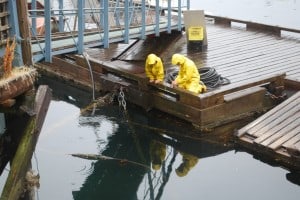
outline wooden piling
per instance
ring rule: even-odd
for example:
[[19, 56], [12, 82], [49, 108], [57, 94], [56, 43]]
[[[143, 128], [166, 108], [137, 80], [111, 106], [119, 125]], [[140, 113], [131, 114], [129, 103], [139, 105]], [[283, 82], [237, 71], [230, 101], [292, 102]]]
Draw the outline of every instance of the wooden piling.
[[27, 172], [31, 165], [31, 161], [32, 155], [36, 145], [40, 131], [46, 115], [51, 98], [51, 89], [47, 86], [43, 85], [39, 87], [35, 97], [33, 110], [35, 114], [31, 116], [25, 129], [21, 139], [15, 155], [11, 163], [11, 166], [9, 174], [1, 196], [0, 200], [15, 199], [19, 199], [24, 191], [25, 181], [26, 172]]

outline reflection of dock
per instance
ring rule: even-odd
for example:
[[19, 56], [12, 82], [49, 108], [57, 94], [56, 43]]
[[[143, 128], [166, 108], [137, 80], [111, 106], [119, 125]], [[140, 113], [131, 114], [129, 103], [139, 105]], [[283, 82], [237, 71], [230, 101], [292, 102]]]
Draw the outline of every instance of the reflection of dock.
[[289, 163], [293, 166], [300, 166], [300, 106], [299, 101], [300, 92], [297, 93], [267, 113], [251, 123], [247, 125], [238, 131], [237, 136], [241, 141], [251, 148], [256, 148], [256, 150], [260, 150], [263, 152], [271, 154]]

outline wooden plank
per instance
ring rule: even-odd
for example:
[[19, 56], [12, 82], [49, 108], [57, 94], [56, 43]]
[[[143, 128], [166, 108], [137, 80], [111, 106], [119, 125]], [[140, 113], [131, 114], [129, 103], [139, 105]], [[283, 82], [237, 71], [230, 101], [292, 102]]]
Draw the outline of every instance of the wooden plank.
[[[293, 52], [289, 52], [289, 51], [285, 54], [276, 54], [274, 55], [269, 53], [267, 54], [260, 54], [256, 53], [252, 55], [250, 54], [243, 57], [237, 59], [235, 58], [234, 60], [230, 61], [230, 59], [222, 60], [220, 62], [216, 63], [211, 62], [207, 63], [211, 66], [214, 66], [214, 68], [218, 69], [218, 72], [226, 76], [229, 75], [231, 76], [237, 74], [245, 73], [248, 71], [255, 71], [253, 72], [258, 73], [260, 72], [255, 70], [259, 69], [262, 71], [266, 71], [269, 73], [276, 73], [276, 65], [284, 69], [284, 65], [285, 66], [290, 63], [296, 63], [300, 56], [300, 51], [295, 53]], [[289, 70], [286, 67], [285, 70], [281, 70], [284, 71]]]
[[[295, 116], [296, 113], [299, 112], [300, 106], [300, 104], [292, 104], [288, 104], [284, 109], [280, 110], [277, 112], [271, 117], [270, 117], [264, 121], [264, 122], [252, 129], [248, 130], [248, 134], [252, 135], [256, 137], [260, 137], [261, 136], [267, 132], [271, 131], [272, 128], [277, 126], [282, 123], [289, 118]], [[298, 101], [293, 101], [296, 102]]]
[[[274, 54], [274, 52], [270, 52], [262, 53], [261, 56], [257, 57], [258, 54], [256, 53], [252, 55], [251, 56], [251, 51], [249, 52], [243, 52], [246, 53], [244, 54], [249, 53], [248, 58], [247, 60], [241, 59], [237, 60], [234, 62], [228, 62], [228, 60], [223, 58], [220, 63], [215, 63], [209, 62], [212, 64], [216, 67], [221, 66], [222, 66], [219, 70], [221, 71], [219, 72], [228, 71], [228, 69], [231, 69], [231, 73], [236, 71], [232, 71], [232, 69], [235, 69], [238, 71], [242, 71], [242, 67], [241, 66], [236, 69], [236, 67], [234, 66], [242, 64], [247, 64], [247, 69], [257, 68], [261, 68], [264, 66], [269, 63], [273, 63], [271, 65], [283, 63], [281, 64], [284, 65], [284, 60], [290, 61], [290, 62], [294, 60], [290, 60], [291, 58], [295, 59], [299, 58], [300, 51], [296, 52], [292, 50], [287, 51], [284, 49], [280, 49], [286, 53], [279, 53]], [[264, 65], [260, 64], [265, 63]], [[233, 55], [229, 55], [227, 56], [231, 56]], [[224, 62], [226, 61], [227, 63]]]
[[300, 128], [299, 123], [295, 128], [288, 132], [287, 132], [280, 138], [271, 144], [270, 143], [269, 148], [273, 149], [274, 150], [278, 149], [282, 145], [286, 142], [293, 138], [300, 133]]
[[211, 106], [216, 105], [216, 99], [222, 98], [223, 95], [235, 92], [258, 85], [279, 81], [280, 82], [284, 80], [285, 75], [284, 73], [282, 74], [276, 74], [263, 77], [259, 77], [251, 80], [236, 84], [232, 84], [226, 85], [207, 93], [201, 94], [199, 95], [201, 100], [201, 108], [205, 108]]
[[[68, 80], [71, 80], [78, 83], [79, 82], [86, 84], [84, 85], [92, 86], [91, 75], [90, 71], [86, 68], [78, 65], [75, 63], [71, 63], [66, 60], [60, 58], [56, 56], [52, 56], [52, 63], [44, 63], [48, 66], [47, 69], [53, 72], [57, 71], [59, 76], [61, 76]], [[99, 89], [100, 87], [99, 85], [100, 73], [93, 71], [95, 87]]]
[[293, 157], [297, 157], [295, 158], [299, 159], [300, 151], [300, 142], [298, 142], [288, 147], [287, 148], [288, 153]]
[[269, 111], [265, 114], [259, 117], [259, 118], [245, 126], [237, 131], [237, 137], [241, 137], [250, 129], [256, 126], [262, 122], [267, 119], [274, 114], [281, 110], [286, 106], [290, 104], [288, 103], [298, 99], [300, 96], [300, 92], [297, 92], [297, 93], [293, 95], [288, 99], [282, 103], [278, 105]]
[[300, 133], [299, 133], [293, 137], [281, 145], [285, 148], [289, 148], [287, 147], [291, 146], [300, 141]]
[[265, 95], [265, 88], [257, 86], [245, 89], [246, 91], [236, 92], [241, 94], [234, 94], [223, 97], [227, 101], [218, 105], [208, 107], [204, 109], [201, 109], [201, 118], [200, 116], [201, 121], [199, 122], [201, 126], [213, 127], [230, 122], [236, 120], [244, 118], [251, 115], [255, 112], [260, 111], [267, 106], [265, 104], [267, 100], [264, 95]]
[[[275, 130], [275, 134], [274, 134], [261, 142], [259, 143], [262, 145], [267, 146], [278, 140], [281, 137], [290, 132], [298, 126], [299, 126], [300, 122], [300, 117], [299, 115], [296, 117], [294, 116], [284, 122], [284, 124], [279, 124]], [[271, 130], [269, 131], [274, 133], [273, 130]], [[259, 138], [257, 138], [257, 142], [258, 140], [259, 142]], [[256, 140], [254, 141], [255, 143], [256, 141]], [[279, 131], [276, 131], [277, 130]]]
[[27, 1], [19, 1], [17, 4], [18, 20], [20, 32], [20, 37], [24, 39], [21, 40], [22, 56], [22, 57], [24, 65], [28, 66], [32, 66], [33, 64], [31, 44], [30, 39], [31, 35], [29, 31], [29, 25], [27, 15], [28, 14], [27, 9]]
[[220, 24], [220, 23], [223, 24], [228, 25], [229, 23], [234, 22], [242, 23], [246, 24], [249, 29], [253, 29], [257, 30], [258, 29], [263, 31], [272, 32], [273, 32], [280, 35], [280, 31], [282, 30], [291, 32], [300, 33], [300, 30], [283, 27], [277, 26], [273, 26], [265, 24], [253, 22], [237, 19], [232, 18], [215, 16], [211, 15], [205, 15], [206, 17], [215, 19], [216, 22]]
[[267, 64], [263, 68], [253, 67], [249, 66], [248, 70], [243, 71], [237, 69], [236, 72], [230, 73], [226, 73], [218, 72], [224, 77], [228, 77], [233, 83], [236, 82], [243, 81], [249, 79], [251, 79], [258, 76], [265, 75], [270, 75], [274, 73], [285, 73], [289, 76], [293, 71], [299, 69], [298, 64], [300, 60], [297, 63], [297, 60], [293, 61], [289, 61], [282, 59], [282, 64], [278, 63], [274, 64], [275, 63], [265, 63]]

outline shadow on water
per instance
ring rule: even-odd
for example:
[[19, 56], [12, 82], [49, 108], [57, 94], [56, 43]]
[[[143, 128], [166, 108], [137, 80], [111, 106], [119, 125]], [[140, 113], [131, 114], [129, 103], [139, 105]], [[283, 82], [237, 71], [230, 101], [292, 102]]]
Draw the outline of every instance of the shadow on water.
[[[114, 104], [104, 106], [97, 110], [80, 116], [79, 120], [86, 126], [95, 127], [92, 117], [103, 116], [116, 120], [119, 126], [117, 132], [109, 136], [107, 144], [99, 153], [113, 159], [95, 159], [89, 172], [80, 188], [71, 192], [75, 200], [94, 199], [100, 198], [105, 199], [161, 199], [165, 188], [169, 181], [172, 173], [174, 173], [179, 177], [186, 176], [197, 164], [199, 159], [211, 157], [235, 150], [235, 144], [232, 137], [232, 127], [227, 129], [221, 129], [215, 132], [207, 133], [201, 133], [189, 124], [158, 111], [145, 112], [145, 111], [132, 105], [127, 105], [127, 112], [125, 112]], [[83, 108], [90, 103], [91, 96], [88, 92], [76, 89], [58, 81], [45, 78], [38, 81], [42, 84], [47, 84], [53, 89], [53, 99], [62, 100], [81, 108]], [[286, 175], [286, 179], [299, 186], [299, 173], [295, 172], [291, 172]], [[178, 156], [180, 162], [174, 162]]]

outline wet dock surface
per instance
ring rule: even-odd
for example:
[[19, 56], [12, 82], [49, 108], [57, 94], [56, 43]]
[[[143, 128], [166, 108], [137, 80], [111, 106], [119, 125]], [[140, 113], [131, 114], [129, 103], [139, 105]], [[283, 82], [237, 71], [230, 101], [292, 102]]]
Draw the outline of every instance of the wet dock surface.
[[[281, 73], [286, 73], [286, 80], [299, 80], [300, 76], [300, 46], [299, 39], [288, 36], [281, 37], [268, 33], [264, 33], [260, 31], [248, 31], [239, 27], [229, 27], [207, 23], [208, 46], [206, 50], [200, 50], [196, 48], [188, 48], [186, 36], [184, 35], [179, 38], [171, 40], [159, 40], [153, 43], [147, 42], [136, 42], [139, 44], [131, 46], [124, 44], [111, 44], [110, 49], [86, 49], [90, 56], [101, 61], [108, 61], [114, 58], [130, 62], [138, 69], [143, 67], [145, 58], [148, 53], [156, 53], [162, 57], [165, 65], [166, 70], [173, 67], [170, 62], [171, 56], [175, 53], [181, 53], [191, 58], [198, 67], [212, 67], [216, 69], [218, 73], [227, 78], [233, 83], [240, 82], [262, 76]], [[126, 49], [126, 53], [122, 52]], [[167, 43], [173, 41], [171, 44]]]

